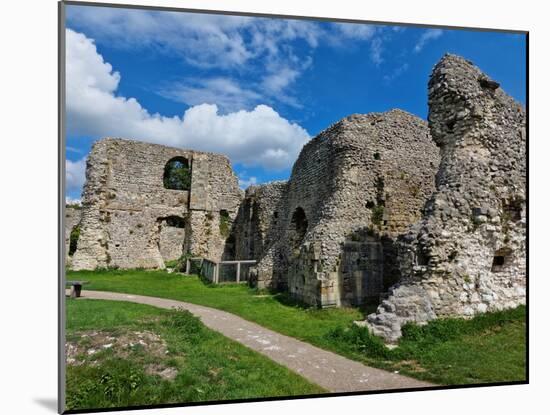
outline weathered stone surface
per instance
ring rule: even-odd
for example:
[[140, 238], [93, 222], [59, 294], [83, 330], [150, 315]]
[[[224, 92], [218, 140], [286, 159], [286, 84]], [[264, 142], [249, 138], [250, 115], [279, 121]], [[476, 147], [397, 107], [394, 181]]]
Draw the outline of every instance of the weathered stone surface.
[[[86, 182], [83, 192], [81, 230], [78, 247], [71, 264], [73, 269], [94, 269], [100, 267], [136, 268], [163, 268], [166, 260], [174, 259], [186, 252], [216, 260], [222, 259], [226, 238], [220, 234], [220, 211], [226, 210], [231, 222], [235, 217], [243, 195], [229, 162], [225, 156], [209, 153], [204, 153], [121, 139], [106, 138], [95, 143], [87, 161]], [[191, 186], [189, 191], [168, 189], [164, 187], [163, 180], [165, 166], [174, 156], [187, 159], [191, 167]]]
[[283, 207], [283, 198], [287, 191], [287, 182], [283, 181], [278, 181], [262, 185], [255, 185], [248, 187], [245, 193], [245, 197], [239, 209], [234, 225], [233, 235], [235, 239], [235, 257], [239, 259], [261, 259], [266, 250], [275, 242], [277, 235], [278, 224]]
[[393, 246], [394, 238], [409, 225], [420, 219], [422, 207], [435, 188], [434, 177], [439, 161], [437, 148], [429, 136], [427, 124], [417, 117], [399, 110], [393, 110], [382, 114], [352, 115], [336, 123], [306, 144], [294, 166], [288, 183], [279, 185], [277, 196], [272, 198], [272, 210], [279, 214], [268, 234], [271, 242], [252, 274], [258, 285], [288, 290], [293, 296], [307, 303], [323, 306], [359, 304], [369, 297], [376, 297], [382, 292], [385, 281], [396, 279]]
[[469, 61], [455, 55], [446, 55], [434, 68], [429, 84], [429, 123], [431, 134], [441, 151], [441, 163], [436, 178], [437, 190], [428, 202], [423, 219], [400, 238], [398, 260], [402, 276], [401, 281], [390, 289], [387, 298], [374, 314], [368, 316], [369, 325], [375, 333], [392, 342], [400, 338], [402, 325], [409, 321], [423, 323], [437, 317], [448, 316], [470, 317], [477, 313], [517, 306], [525, 302], [526, 268], [526, 227], [525, 214], [526, 180], [525, 110], [501, 90], [498, 83], [491, 80]]

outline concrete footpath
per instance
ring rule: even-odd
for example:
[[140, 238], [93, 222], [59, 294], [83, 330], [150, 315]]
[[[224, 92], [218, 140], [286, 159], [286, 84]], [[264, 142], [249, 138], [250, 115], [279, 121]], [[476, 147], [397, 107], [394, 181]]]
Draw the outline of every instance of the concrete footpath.
[[435, 385], [397, 374], [367, 366], [334, 353], [319, 348], [302, 341], [278, 333], [230, 313], [212, 308], [174, 300], [128, 294], [87, 290], [82, 292], [82, 298], [133, 302], [167, 309], [176, 308], [184, 308], [199, 318], [206, 326], [262, 354], [331, 392], [371, 391], [376, 390], [429, 387]]

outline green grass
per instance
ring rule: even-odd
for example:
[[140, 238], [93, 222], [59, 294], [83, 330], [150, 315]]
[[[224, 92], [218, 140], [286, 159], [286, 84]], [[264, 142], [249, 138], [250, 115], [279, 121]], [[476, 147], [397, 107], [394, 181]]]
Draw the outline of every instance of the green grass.
[[351, 308], [320, 309], [303, 307], [290, 301], [284, 294], [260, 293], [244, 285], [209, 285], [192, 276], [185, 276], [158, 271], [130, 270], [126, 271], [68, 271], [68, 278], [91, 281], [86, 289], [121, 292], [175, 299], [208, 306], [228, 311], [273, 330], [305, 341], [317, 346], [373, 366], [395, 371], [439, 384], [465, 384], [525, 380], [525, 307], [501, 312], [482, 315], [471, 320], [451, 319], [436, 320], [423, 327], [407, 326], [399, 347], [391, 351], [385, 347], [380, 339], [369, 334], [367, 329], [358, 327], [352, 324], [354, 320], [361, 320], [365, 317], [360, 310]]
[[348, 355], [358, 358], [377, 366], [436, 383], [452, 385], [521, 381], [526, 380], [526, 349], [525, 306], [520, 306], [515, 309], [479, 315], [470, 320], [458, 319], [441, 319], [433, 321], [424, 326], [409, 324], [403, 327], [403, 335], [397, 348], [391, 350], [383, 347], [381, 340], [369, 334], [367, 329], [354, 326], [344, 329], [338, 329], [329, 334], [334, 342], [338, 342]]
[[[164, 310], [145, 305], [112, 301], [77, 299], [67, 299], [67, 340], [82, 347], [78, 356], [79, 365], [67, 365], [67, 409], [84, 409], [142, 405], [298, 395], [324, 393], [323, 389], [261, 355], [207, 328], [195, 317], [186, 311]], [[106, 349], [90, 343], [93, 335], [109, 336], [108, 339], [121, 339], [125, 336], [135, 336], [135, 332], [156, 334], [165, 342], [166, 350], [161, 350], [159, 355], [153, 355], [137, 343], [125, 348], [118, 344]], [[178, 370], [175, 379], [169, 380], [147, 371], [148, 364], [163, 368], [172, 368]], [[96, 349], [93, 355], [87, 354], [92, 346]]]
[[132, 270], [132, 271], [115, 270], [111, 271], [68, 271], [67, 279], [83, 279], [90, 282], [83, 289], [111, 291], [144, 295], [174, 299], [212, 307], [231, 312], [263, 326], [299, 339], [312, 342], [320, 339], [331, 330], [342, 325], [347, 325], [364, 317], [358, 309], [345, 308], [321, 310], [316, 308], [308, 308], [293, 304], [282, 294], [259, 293], [243, 284], [227, 284], [219, 285], [205, 284], [196, 277], [171, 274], [161, 271]]

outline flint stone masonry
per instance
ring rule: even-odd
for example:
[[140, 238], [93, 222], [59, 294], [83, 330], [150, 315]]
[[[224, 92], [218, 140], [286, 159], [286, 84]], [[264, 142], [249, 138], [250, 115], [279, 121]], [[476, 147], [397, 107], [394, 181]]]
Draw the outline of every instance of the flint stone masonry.
[[474, 314], [514, 307], [525, 302], [526, 272], [526, 220], [525, 215], [526, 181], [526, 123], [524, 109], [503, 91], [498, 84], [465, 59], [452, 55], [446, 55], [434, 68], [429, 83], [429, 123], [431, 134], [441, 151], [441, 162], [436, 178], [437, 190], [429, 200], [424, 217], [399, 239], [398, 256], [402, 277], [389, 291], [387, 298], [383, 300], [376, 313], [369, 315], [367, 321], [373, 332], [392, 343], [400, 337], [403, 324], [410, 321], [421, 324], [438, 317], [455, 316], [470, 317]]
[[[390, 281], [396, 280], [394, 259], [385, 253], [391, 252], [394, 238], [408, 226], [420, 219], [422, 207], [435, 188], [434, 176], [439, 162], [438, 150], [430, 137], [426, 121], [400, 110], [393, 110], [386, 113], [349, 116], [333, 125], [306, 144], [294, 166], [288, 183], [279, 185], [277, 196], [272, 198], [272, 206], [265, 210], [278, 211], [278, 216], [267, 233], [273, 245], [267, 247], [257, 267], [251, 270], [253, 280], [258, 286], [286, 290], [294, 297], [306, 303], [321, 306], [360, 304], [370, 297], [375, 298], [383, 291], [385, 278]], [[254, 198], [247, 195], [245, 202]]]
[[[86, 181], [83, 193], [81, 231], [77, 250], [73, 257], [71, 267], [76, 270], [103, 267], [134, 268], [163, 268], [166, 260], [175, 259], [187, 252], [219, 261], [223, 254], [226, 239], [219, 232], [219, 211], [226, 210], [233, 221], [243, 196], [236, 177], [227, 158], [221, 155], [186, 150], [122, 139], [106, 138], [95, 143], [87, 161]], [[191, 168], [191, 185], [188, 191], [167, 189], [162, 182], [166, 163], [176, 157], [186, 158]]]
[[235, 250], [236, 258], [243, 259], [252, 259], [257, 260], [261, 259], [266, 250], [274, 243], [277, 236], [275, 231], [278, 227], [279, 218], [283, 208], [282, 206], [283, 198], [286, 193], [288, 185], [286, 181], [279, 181], [261, 185], [254, 185], [247, 188], [244, 199], [240, 207], [235, 223], [233, 233], [236, 245]]

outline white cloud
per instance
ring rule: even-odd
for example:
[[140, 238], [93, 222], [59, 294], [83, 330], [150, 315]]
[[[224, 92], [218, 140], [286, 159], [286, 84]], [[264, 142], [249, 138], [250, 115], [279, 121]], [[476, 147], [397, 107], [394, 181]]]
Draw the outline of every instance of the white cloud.
[[246, 174], [242, 173], [239, 176], [238, 183], [239, 181], [239, 187], [244, 190], [250, 186], [255, 185], [258, 183], [257, 177], [253, 176], [248, 177]]
[[66, 146], [66, 148], [67, 152], [71, 152], [79, 154], [82, 154], [83, 152], [83, 151], [77, 148], [70, 146]]
[[262, 99], [262, 95], [250, 89], [244, 89], [235, 81], [230, 79], [218, 77], [209, 79], [188, 79], [184, 82], [176, 82], [164, 88], [159, 91], [160, 95], [173, 100], [177, 102], [181, 102], [191, 106], [205, 103], [210, 104], [216, 104], [222, 110], [227, 112], [242, 109], [247, 109], [252, 107]]
[[86, 162], [85, 158], [76, 161], [66, 160], [66, 183], [67, 191], [77, 191], [81, 189], [85, 181], [85, 176]]
[[76, 205], [81, 206], [82, 204], [82, 202], [80, 198], [72, 198], [68, 196], [66, 196], [65, 201], [66, 204], [69, 205]]
[[283, 118], [269, 106], [259, 105], [249, 111], [243, 110], [220, 115], [217, 105], [203, 104], [190, 107], [182, 116], [166, 117], [159, 114], [150, 114], [135, 98], [127, 98], [116, 94], [120, 76], [98, 53], [92, 40], [81, 34], [67, 29], [67, 109], [68, 133], [96, 137], [106, 136], [127, 138], [198, 150], [211, 151], [228, 155], [233, 163], [240, 163], [247, 166], [262, 166], [269, 169], [281, 169], [290, 167], [295, 160], [300, 150], [310, 137], [302, 127]]
[[265, 77], [262, 84], [267, 90], [273, 93], [279, 93], [295, 80], [299, 73], [297, 70], [286, 67], [279, 71], [271, 74]]
[[371, 42], [371, 48], [370, 53], [371, 59], [374, 63], [378, 65], [383, 62], [382, 55], [383, 48], [382, 43], [383, 43], [381, 38], [377, 37]]
[[132, 49], [144, 47], [171, 54], [176, 53], [192, 63], [204, 66], [224, 66], [243, 65], [251, 56], [251, 51], [247, 50], [240, 30], [250, 25], [253, 19], [248, 17], [196, 14], [101, 7], [69, 6], [67, 10], [68, 23], [79, 28], [85, 28], [87, 33], [99, 40], [104, 41], [113, 47]]
[[166, 53], [172, 56], [178, 56], [189, 64], [202, 68], [214, 68], [237, 72], [239, 76], [262, 74], [254, 85], [233, 85], [243, 91], [243, 98], [239, 99], [235, 94], [225, 92], [221, 94], [215, 78], [213, 82], [193, 83], [178, 81], [158, 92], [163, 96], [192, 105], [203, 103], [215, 103], [224, 111], [235, 109], [240, 104], [244, 104], [239, 109], [248, 108], [259, 100], [253, 94], [260, 94], [265, 102], [276, 101], [299, 108], [300, 104], [292, 89], [293, 85], [312, 63], [311, 52], [321, 44], [335, 48], [347, 47], [353, 42], [371, 42], [371, 58], [376, 65], [382, 62], [382, 40], [374, 34], [383, 31], [382, 27], [366, 24], [344, 23], [323, 23], [300, 20], [219, 15], [80, 6], [68, 6], [67, 17], [69, 26], [86, 33], [91, 37], [112, 47], [133, 50], [146, 48], [154, 53]]
[[429, 41], [434, 40], [438, 38], [443, 35], [443, 30], [439, 29], [429, 29], [424, 31], [418, 40], [414, 48], [414, 52], [416, 52], [416, 53], [420, 52]]
[[368, 40], [372, 38], [377, 30], [376, 26], [371, 25], [367, 24], [351, 23], [333, 23], [333, 27], [345, 37], [345, 38], [350, 39]]
[[409, 65], [408, 63], [404, 63], [396, 68], [388, 74], [383, 77], [384, 80], [389, 83], [400, 76], [404, 73], [409, 69]]

